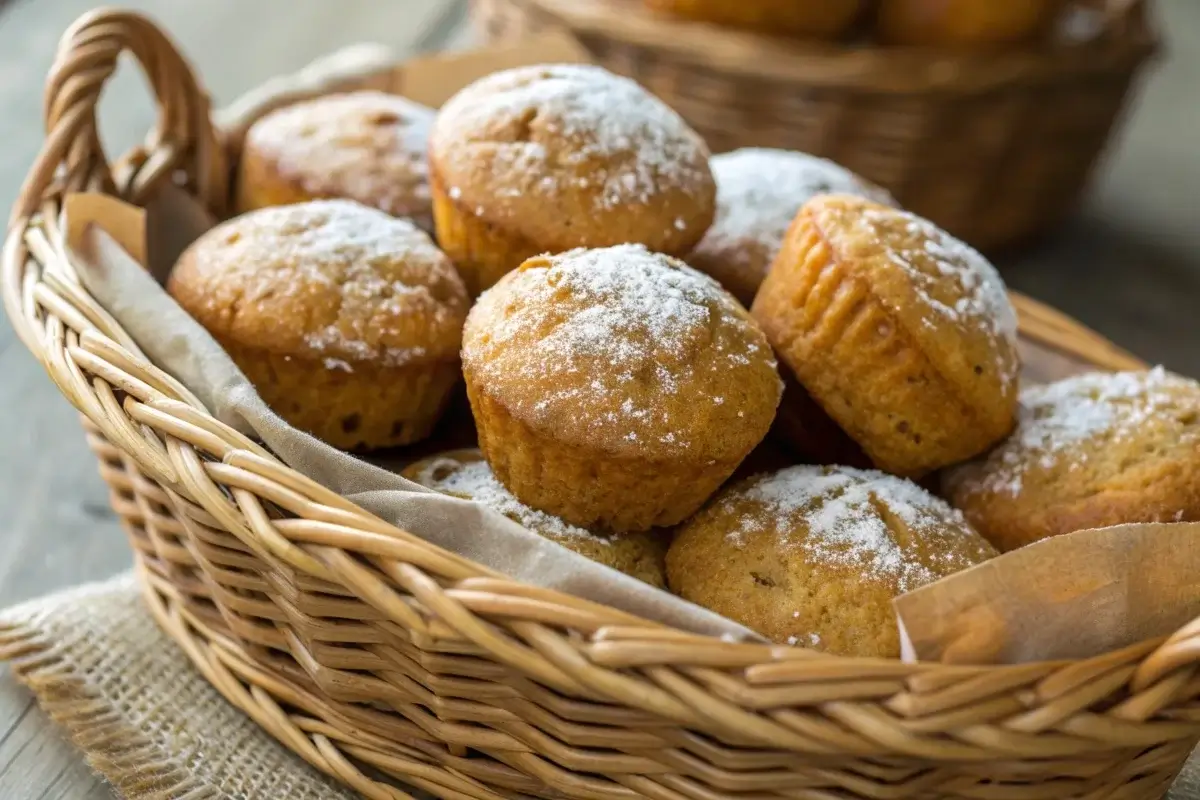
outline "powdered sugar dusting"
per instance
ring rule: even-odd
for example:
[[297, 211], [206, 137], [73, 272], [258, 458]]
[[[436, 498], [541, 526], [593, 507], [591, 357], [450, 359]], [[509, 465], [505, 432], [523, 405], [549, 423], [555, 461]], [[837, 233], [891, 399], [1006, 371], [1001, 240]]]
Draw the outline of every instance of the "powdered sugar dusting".
[[[753, 479], [745, 488], [728, 493], [720, 502], [727, 513], [741, 514], [739, 527], [726, 535], [729, 541], [740, 546], [750, 536], [777, 535], [783, 548], [803, 548], [809, 562], [860, 568], [881, 579], [895, 580], [902, 593], [975, 563], [965, 555], [972, 548], [927, 548], [936, 554], [927, 558], [939, 561], [933, 569], [918, 557], [920, 548], [913, 540], [953, 542], [956, 538], [977, 537], [959, 511], [908, 481], [876, 471], [841, 467], [796, 466]], [[987, 548], [979, 539], [977, 547]]]
[[415, 224], [348, 200], [323, 200], [256, 210], [214, 229], [195, 245], [197, 264], [203, 264], [196, 278], [207, 283], [202, 309], [214, 318], [228, 316], [225, 327], [235, 327], [239, 316], [251, 311], [256, 319], [279, 319], [278, 337], [295, 330], [296, 348], [306, 348], [331, 371], [352, 372], [355, 362], [369, 362], [395, 367], [430, 357], [443, 358], [454, 353], [431, 353], [427, 349], [431, 340], [453, 348], [459, 339], [468, 301], [462, 282], [450, 261]]
[[344, 196], [379, 208], [389, 214], [414, 217], [425, 230], [432, 230], [426, 154], [434, 114], [433, 110], [397, 96], [375, 91], [361, 91], [322, 97], [280, 108], [257, 121], [247, 133], [247, 148], [263, 151], [283, 176], [295, 181], [308, 196]]
[[[688, 431], [668, 428], [670, 419], [663, 401], [718, 385], [721, 380], [761, 380], [765, 370], [774, 370], [775, 360], [766, 339], [735, 301], [711, 279], [678, 261], [631, 244], [595, 250], [576, 250], [527, 265], [481, 297], [468, 323], [463, 360], [480, 368], [485, 377], [547, 388], [546, 394], [531, 400], [523, 411], [536, 422], [560, 413], [574, 424], [629, 442], [656, 442], [662, 448], [682, 452], [693, 445]], [[727, 410], [723, 395], [707, 389], [693, 400], [709, 399], [704, 410], [715, 420], [735, 412]]]
[[[787, 230], [801, 207], [812, 197], [819, 194], [843, 194], [856, 195], [889, 205], [895, 203], [885, 191], [869, 185], [852, 172], [829, 160], [799, 152], [765, 148], [744, 148], [712, 157], [710, 163], [717, 186], [717, 211], [714, 223], [697, 249], [701, 252], [716, 252], [742, 266], [751, 265], [756, 258], [772, 259], [781, 246]], [[759, 255], [746, 247], [747, 242], [757, 247]]]
[[[891, 209], [866, 208], [860, 215], [879, 240], [885, 244], [890, 260], [908, 276], [920, 299], [933, 314], [954, 325], [970, 325], [980, 328], [997, 344], [997, 372], [1005, 386], [1016, 384], [1020, 364], [1015, 356], [1017, 341], [1017, 318], [1004, 283], [995, 267], [979, 252], [922, 218], [907, 212]], [[949, 294], [944, 288], [949, 281]]]
[[597, 207], [607, 209], [634, 204], [648, 204], [666, 189], [710, 181], [706, 161], [709, 153], [703, 142], [672, 109], [634, 82], [595, 66], [562, 64], [519, 68], [497, 73], [469, 86], [443, 106], [436, 123], [435, 142], [445, 142], [438, 160], [452, 162], [473, 144], [487, 145], [492, 171], [522, 176], [523, 190], [554, 198], [568, 186], [595, 191]]
[[[1022, 491], [1024, 479], [1031, 470], [1078, 469], [1086, 457], [1080, 446], [1099, 442], [1117, 444], [1133, 439], [1147, 423], [1171, 414], [1178, 401], [1172, 393], [1182, 388], [1200, 389], [1191, 381], [1157, 367], [1144, 372], [1088, 373], [1046, 385], [1027, 388], [1021, 393], [1018, 425], [1013, 435], [990, 454], [976, 479], [962, 487], [967, 491], [983, 491], [1015, 496]], [[1187, 435], [1200, 438], [1193, 427]]]
[[517, 500], [494, 476], [487, 462], [482, 460], [466, 462], [447, 457], [431, 458], [417, 474], [416, 481], [424, 486], [445, 493], [472, 500], [490, 507], [532, 531], [553, 538], [585, 538], [607, 545], [611, 543], [608, 539], [595, 535], [584, 529], [569, 524], [557, 517], [531, 508]]

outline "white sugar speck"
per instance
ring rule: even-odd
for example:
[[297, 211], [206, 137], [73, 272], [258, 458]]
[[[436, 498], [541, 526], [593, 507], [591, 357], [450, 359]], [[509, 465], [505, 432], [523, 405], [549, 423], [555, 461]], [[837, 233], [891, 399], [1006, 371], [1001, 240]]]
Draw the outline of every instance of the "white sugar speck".
[[[887, 247], [887, 255], [893, 264], [904, 272], [922, 303], [933, 316], [957, 326], [970, 326], [983, 332], [992, 341], [997, 357], [995, 371], [1004, 387], [1014, 386], [1018, 378], [1019, 362], [1016, 356], [1017, 336], [1017, 318], [1004, 283], [995, 267], [980, 253], [928, 221], [910, 213], [894, 209], [868, 208], [859, 217], [859, 222]], [[921, 325], [931, 328], [937, 327], [933, 319], [924, 315]], [[897, 222], [903, 222], [907, 237], [895, 234]]]
[[476, 501], [492, 508], [534, 532], [559, 538], [579, 537], [610, 544], [609, 540], [567, 523], [556, 516], [533, 509], [517, 500], [494, 476], [488, 464], [484, 460], [464, 462], [446, 456], [428, 460], [416, 477], [416, 482], [434, 490]]
[[[947, 573], [973, 564], [952, 542], [971, 536], [982, 551], [989, 550], [959, 512], [911, 482], [876, 471], [839, 467], [796, 466], [755, 478], [749, 484], [724, 496], [719, 502], [727, 514], [741, 513], [737, 526], [726, 538], [737, 545], [755, 535], [776, 535], [782, 549], [802, 548], [808, 563], [855, 567], [883, 578], [895, 580], [901, 593], [941, 577], [918, 557], [924, 546], [913, 543], [917, 539], [947, 542], [946, 552], [956, 554], [947, 560]], [[906, 530], [906, 536], [896, 536], [894, 525]]]
[[[714, 156], [710, 163], [717, 186], [717, 208], [715, 220], [697, 249], [702, 253], [712, 253], [742, 266], [748, 265], [756, 258], [768, 263], [782, 245], [786, 232], [802, 206], [816, 194], [845, 194], [862, 196], [890, 206], [895, 202], [885, 191], [869, 185], [852, 172], [829, 160], [794, 151], [750, 147]], [[747, 243], [760, 252], [753, 253]]]
[[[443, 106], [435, 125], [434, 140], [451, 143], [438, 155], [441, 163], [466, 170], [481, 133], [498, 130], [497, 121], [511, 121], [517, 133], [510, 140], [503, 136], [489, 148], [490, 168], [495, 174], [511, 174], [524, 186], [552, 201], [569, 182], [586, 189], [590, 182], [575, 175], [585, 163], [608, 163], [608, 168], [591, 176], [602, 184], [595, 195], [598, 208], [651, 204], [668, 187], [710, 181], [707, 146], [674, 110], [633, 81], [592, 65], [555, 64], [518, 68], [495, 73], [463, 89]], [[567, 137], [572, 147], [566, 152], [553, 144]]]
[[[1022, 492], [1025, 477], [1033, 470], [1076, 469], [1085, 460], [1079, 450], [1081, 445], [1100, 442], [1116, 445], [1131, 439], [1149, 422], [1167, 419], [1175, 402], [1173, 390], [1197, 386], [1194, 382], [1156, 367], [1148, 371], [1113, 373], [1087, 373], [1046, 385], [1030, 387], [1021, 392], [1017, 428], [1011, 436], [984, 459], [982, 470], [977, 461], [948, 474], [948, 482], [969, 493], [985, 492], [1016, 496]], [[1200, 429], [1181, 425], [1181, 435], [1200, 438]]]
[[[522, 380], [529, 386], [553, 386], [547, 394], [514, 400], [514, 406], [536, 422], [558, 419], [594, 434], [630, 442], [656, 442], [678, 452], [693, 447], [693, 428], [672, 428], [669, 402], [687, 392], [713, 385], [705, 369], [697, 368], [722, 348], [744, 360], [736, 367], [726, 368], [722, 377], [732, 381], [762, 379], [768, 369], [764, 336], [713, 280], [678, 261], [650, 252], [640, 245], [623, 245], [604, 249], [574, 250], [524, 267], [520, 273], [483, 294], [470, 315], [463, 351], [463, 362], [498, 381]], [[717, 396], [710, 412], [716, 420], [725, 401]]]

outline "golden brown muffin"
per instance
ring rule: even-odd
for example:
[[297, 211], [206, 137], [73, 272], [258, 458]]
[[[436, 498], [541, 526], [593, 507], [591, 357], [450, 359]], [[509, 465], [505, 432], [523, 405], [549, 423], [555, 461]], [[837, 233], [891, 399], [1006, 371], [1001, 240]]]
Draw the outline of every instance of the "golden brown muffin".
[[522, 502], [582, 527], [626, 532], [676, 524], [699, 508], [765, 436], [780, 398], [781, 385], [769, 344], [744, 309], [713, 280], [676, 260], [633, 244], [530, 259], [481, 297], [468, 316], [463, 339], [463, 369], [482, 450], [498, 479]]
[[584, 247], [599, 247], [633, 242], [670, 255], [684, 255], [696, 245], [713, 220], [715, 189], [703, 140], [672, 110], [632, 81], [594, 66], [550, 65], [518, 68], [494, 74], [463, 89], [440, 109], [431, 139], [431, 175], [438, 240], [457, 265], [473, 295], [485, 289], [532, 256]]
[[348, 198], [398, 217], [409, 217], [427, 232], [433, 230], [426, 150], [435, 111], [401, 97], [372, 90], [327, 96], [290, 105], [265, 115], [251, 126], [245, 138], [237, 183], [237, 204], [240, 211], [325, 198]]
[[706, 508], [679, 528], [667, 555], [667, 585], [678, 595], [756, 630], [774, 642], [793, 644], [844, 656], [897, 657], [900, 652], [897, 626], [891, 603], [894, 597], [996, 556], [996, 551], [949, 505], [908, 481], [878, 472], [841, 467], [798, 466], [748, 479], [723, 490]]
[[403, 472], [404, 477], [437, 491], [481, 503], [503, 514], [527, 529], [592, 560], [618, 570], [658, 588], [666, 588], [664, 560], [669, 537], [665, 531], [652, 531], [623, 535], [608, 534], [573, 526], [554, 516], [531, 508], [517, 500], [496, 478], [478, 450], [470, 449], [447, 452], [413, 464]]
[[812, 38], [832, 39], [846, 32], [854, 23], [865, 5], [864, 0], [644, 0], [649, 8], [689, 19], [754, 30], [767, 33]]
[[1019, 365], [1016, 344], [1016, 317], [998, 273], [983, 256], [921, 218], [861, 198], [826, 194], [809, 201], [799, 213], [755, 300], [752, 310], [783, 362], [812, 397], [864, 451], [878, 469], [912, 478], [979, 454], [1011, 432], [1015, 419]]
[[1018, 426], [1014, 434], [984, 458], [948, 470], [942, 475], [944, 493], [996, 547], [1006, 552], [1054, 535], [1126, 523], [1200, 520], [1200, 384], [1157, 368], [1146, 372], [1090, 373], [1022, 391]]
[[804, 204], [815, 195], [832, 193], [858, 195], [889, 205], [896, 205], [888, 193], [831, 161], [799, 152], [762, 148], [745, 148], [712, 157], [710, 164], [717, 186], [716, 217], [704, 238], [687, 260], [691, 265], [713, 277], [745, 305], [750, 306], [794, 218]]
[[877, 23], [877, 36], [886, 43], [929, 46], [953, 46], [986, 47], [1014, 44], [1035, 40], [1049, 31], [1066, 3], [1061, 0], [880, 0]]
[[244, 214], [210, 230], [184, 252], [169, 278], [168, 289], [177, 302], [215, 337], [254, 385], [264, 401], [292, 425], [342, 449], [363, 450], [410, 443], [429, 434], [458, 379], [461, 332], [469, 301], [453, 265], [414, 224], [347, 200], [328, 200], [262, 209]]

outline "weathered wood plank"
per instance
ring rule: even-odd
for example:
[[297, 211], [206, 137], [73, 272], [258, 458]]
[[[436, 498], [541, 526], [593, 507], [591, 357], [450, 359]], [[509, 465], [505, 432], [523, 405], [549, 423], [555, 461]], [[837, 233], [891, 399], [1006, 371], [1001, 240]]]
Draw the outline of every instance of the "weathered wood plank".
[[6, 668], [0, 668], [0, 797], [15, 800], [110, 800], [115, 796], [107, 784], [98, 780], [57, 728], [36, 706], [31, 694], [17, 684]]

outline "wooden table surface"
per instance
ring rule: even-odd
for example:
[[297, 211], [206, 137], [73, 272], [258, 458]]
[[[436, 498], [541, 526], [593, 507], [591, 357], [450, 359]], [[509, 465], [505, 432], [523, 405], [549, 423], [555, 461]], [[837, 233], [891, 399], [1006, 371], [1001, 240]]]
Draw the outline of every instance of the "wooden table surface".
[[[1185, 373], [1200, 376], [1200, 230], [1195, 211], [1200, 194], [1200, 151], [1194, 144], [1200, 118], [1194, 87], [1200, 72], [1200, 4], [1194, 0], [1164, 0], [1159, 11], [1168, 40], [1168, 55], [1145, 84], [1125, 131], [1081, 212], [1060, 231], [1034, 249], [1000, 261], [1009, 285], [1060, 307], [1141, 356]], [[0, 566], [0, 607], [84, 580], [106, 577], [128, 566], [129, 556], [74, 414], [5, 323], [0, 323]], [[197, 66], [218, 105], [274, 75], [292, 71], [334, 48], [361, 41], [378, 41], [403, 54], [465, 44], [466, 0], [210, 0], [189, 3], [173, 0], [124, 0], [124, 5], [147, 11], [164, 22]], [[60, 33], [76, 16], [98, 3], [93, 0], [0, 0], [0, 207], [7, 210], [41, 142], [41, 87]], [[31, 697], [0, 668], [0, 799], [91, 800], [113, 797], [33, 704]], [[151, 108], [138, 78], [123, 73], [106, 92], [102, 131], [113, 150], [139, 139], [149, 125]]]

